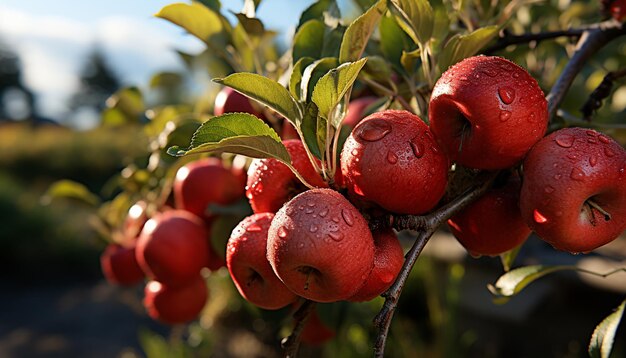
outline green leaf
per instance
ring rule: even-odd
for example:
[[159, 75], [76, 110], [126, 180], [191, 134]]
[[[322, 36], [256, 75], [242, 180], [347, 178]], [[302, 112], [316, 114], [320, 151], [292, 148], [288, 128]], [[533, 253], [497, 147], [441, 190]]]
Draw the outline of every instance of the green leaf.
[[568, 270], [576, 270], [576, 266], [555, 266], [534, 265], [530, 266], [526, 266], [514, 269], [506, 273], [499, 278], [494, 285], [489, 285], [488, 288], [492, 294], [496, 295], [499, 303], [505, 303], [511, 297], [518, 293], [529, 284], [538, 279], [548, 274], [559, 271]]
[[331, 125], [337, 129], [341, 120], [341, 116], [335, 116], [331, 115], [339, 103], [343, 100], [345, 95], [352, 87], [357, 78], [359, 73], [368, 59], [364, 58], [355, 62], [344, 63], [335, 69], [331, 70], [318, 81], [313, 92], [311, 99], [318, 106], [319, 116], [327, 120], [332, 120]]
[[289, 84], [289, 90], [292, 96], [297, 99], [304, 101], [301, 95], [301, 85], [304, 69], [312, 63], [313, 63], [315, 59], [308, 57], [301, 58], [294, 64]]
[[623, 316], [626, 305], [626, 300], [624, 300], [613, 313], [606, 317], [595, 329], [592, 335], [588, 349], [588, 352], [591, 358], [609, 358], [612, 348], [616, 332]]
[[313, 90], [319, 79], [332, 69], [337, 67], [339, 63], [338, 59], [333, 57], [328, 57], [315, 61], [305, 68], [302, 77], [300, 85], [301, 87], [300, 92], [301, 96], [300, 97], [302, 101], [306, 101], [310, 100]]
[[211, 47], [225, 48], [228, 42], [227, 30], [224, 22], [219, 13], [199, 2], [192, 2], [191, 4], [179, 3], [168, 5], [162, 8], [155, 16], [169, 21], [181, 27]]
[[384, 55], [392, 64], [397, 70], [404, 72], [404, 68], [401, 63], [401, 59], [403, 52], [408, 52], [415, 49], [415, 45], [407, 35], [400, 27], [394, 17], [386, 16], [381, 19], [379, 26], [380, 38], [380, 50]]
[[215, 82], [228, 86], [245, 95], [269, 107], [289, 120], [293, 124], [302, 117], [301, 111], [295, 98], [293, 98], [287, 89], [278, 83], [270, 79], [260, 75], [252, 73], [235, 73], [222, 79], [214, 79]]
[[219, 12], [221, 9], [221, 4], [220, 0], [196, 0], [201, 3], [207, 7], [217, 12]]
[[517, 256], [523, 245], [518, 245], [518, 246], [506, 252], [499, 255], [504, 269], [506, 272], [510, 271], [515, 259]]
[[340, 63], [351, 62], [358, 60], [363, 53], [370, 37], [376, 28], [379, 20], [387, 8], [387, 4], [386, 0], [379, 0], [379, 1], [350, 24], [346, 30], [341, 45], [339, 59]]
[[337, 25], [333, 30], [327, 31], [324, 37], [324, 44], [321, 53], [321, 57], [333, 57], [337, 58], [339, 56], [341, 44], [347, 27], [341, 25]]
[[412, 51], [403, 51], [402, 56], [401, 54], [400, 62], [404, 71], [409, 74], [415, 72], [418, 66], [421, 62], [421, 49], [416, 49]]
[[245, 14], [241, 13], [234, 14], [248, 35], [260, 36], [264, 34], [265, 30], [263, 23], [257, 18], [249, 17]]
[[87, 187], [80, 183], [69, 180], [60, 180], [51, 184], [51, 185], [41, 199], [42, 204], [46, 205], [50, 203], [52, 200], [60, 198], [67, 198], [79, 200], [87, 204], [95, 206], [100, 203], [100, 198], [91, 192]]
[[494, 25], [478, 29], [471, 33], [466, 35], [460, 35], [458, 34], [449, 39], [445, 45], [438, 59], [438, 63], [440, 72], [444, 71], [450, 66], [465, 58], [472, 56], [479, 52], [484, 46], [497, 36], [499, 30], [498, 26]]
[[390, 8], [398, 20], [399, 25], [415, 42], [424, 46], [430, 39], [432, 35], [434, 26], [434, 17], [433, 10], [430, 4], [427, 0], [390, 0]]
[[392, 70], [389, 62], [386, 61], [383, 57], [377, 56], [369, 56], [366, 64], [363, 69], [363, 72], [376, 81], [384, 83], [390, 80], [392, 74]]
[[317, 129], [318, 123], [318, 111], [317, 107], [314, 103], [310, 102], [306, 105], [304, 117], [302, 121], [298, 124], [302, 133], [304, 143], [307, 147], [311, 153], [319, 159], [323, 156], [321, 154], [320, 145], [318, 139], [318, 133]]
[[324, 45], [324, 38], [325, 26], [321, 20], [309, 20], [301, 26], [296, 34], [295, 33], [292, 54], [292, 60], [295, 64], [300, 58], [309, 57], [317, 59], [321, 57], [322, 50]]
[[125, 115], [131, 118], [139, 116], [145, 109], [143, 97], [139, 88], [132, 86], [134, 87], [129, 87], [123, 88], [117, 91], [107, 99], [106, 104], [108, 108], [114, 109], [118, 109]]
[[340, 19], [341, 17], [340, 11], [337, 5], [336, 0], [318, 0], [302, 12], [298, 23], [297, 30], [305, 23], [309, 21], [314, 19], [319, 20], [324, 20], [325, 13], [329, 16], [335, 19]]
[[228, 113], [210, 119], [203, 123], [193, 135], [190, 146], [186, 151], [175, 146], [168, 149], [168, 154], [176, 156], [204, 153], [228, 153], [239, 154], [254, 158], [274, 158], [290, 165], [290, 157], [280, 138], [273, 129], [264, 122], [251, 114], [243, 113]]

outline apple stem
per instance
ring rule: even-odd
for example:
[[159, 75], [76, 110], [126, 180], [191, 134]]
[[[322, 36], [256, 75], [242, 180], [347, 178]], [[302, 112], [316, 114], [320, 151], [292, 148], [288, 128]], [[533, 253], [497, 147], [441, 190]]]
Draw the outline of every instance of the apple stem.
[[[590, 199], [585, 202], [585, 203], [591, 207], [590, 211], [592, 216], [594, 215], [593, 212], [593, 208], [594, 208], [598, 211], [604, 215], [605, 221], [610, 221], [611, 219], [611, 215], [596, 202]], [[592, 218], [595, 219], [595, 217]]]
[[298, 352], [300, 341], [300, 336], [307, 320], [315, 306], [315, 302], [308, 300], [304, 300], [298, 309], [294, 312], [293, 316], [295, 323], [292, 333], [281, 341], [281, 346], [284, 351], [284, 357], [289, 358], [296, 357]]
[[486, 177], [477, 178], [477, 184], [453, 200], [431, 213], [424, 216], [402, 215], [393, 217], [393, 227], [397, 230], [415, 230], [419, 232], [417, 237], [410, 250], [405, 256], [405, 260], [401, 270], [392, 286], [381, 295], [386, 299], [380, 311], [374, 319], [374, 325], [378, 331], [374, 347], [374, 356], [383, 358], [387, 338], [392, 318], [405, 283], [417, 259], [428, 241], [438, 229], [442, 225], [451, 217], [485, 193], [492, 185], [499, 172], [485, 173]]

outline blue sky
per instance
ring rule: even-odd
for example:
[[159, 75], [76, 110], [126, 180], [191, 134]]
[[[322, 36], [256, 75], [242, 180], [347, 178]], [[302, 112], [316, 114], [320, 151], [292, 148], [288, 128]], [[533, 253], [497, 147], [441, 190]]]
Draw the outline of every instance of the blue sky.
[[[45, 115], [60, 120], [67, 111], [65, 101], [78, 87], [78, 74], [83, 65], [85, 57], [96, 44], [102, 48], [109, 62], [126, 85], [146, 86], [151, 74], [158, 71], [179, 69], [183, 66], [172, 50], [179, 49], [190, 52], [197, 52], [203, 49], [202, 44], [194, 38], [185, 34], [180, 28], [153, 16], [161, 7], [177, 1], [159, 0], [119, 0], [97, 1], [61, 0], [52, 1], [38, 0], [0, 0], [0, 39], [8, 44], [20, 56], [25, 83], [38, 95], [37, 109]], [[267, 27], [288, 34], [298, 20], [300, 12], [315, 0], [264, 0], [261, 4], [257, 16], [263, 20]], [[222, 8], [238, 12], [243, 4], [243, 0], [222, 0]], [[348, 1], [340, 1], [340, 6], [345, 7]], [[287, 41], [288, 36], [282, 36], [283, 41]]]

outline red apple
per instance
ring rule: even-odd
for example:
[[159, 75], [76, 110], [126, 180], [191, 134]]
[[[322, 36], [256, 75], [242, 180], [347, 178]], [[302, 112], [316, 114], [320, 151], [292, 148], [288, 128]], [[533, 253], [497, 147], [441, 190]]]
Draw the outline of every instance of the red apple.
[[273, 219], [268, 233], [267, 258], [276, 274], [290, 290], [300, 296], [319, 302], [331, 302], [348, 299], [362, 286], [372, 270], [374, 257], [374, 242], [367, 223], [355, 207], [338, 192], [328, 189], [313, 189], [298, 195], [283, 206]]
[[260, 118], [264, 119], [262, 113], [253, 106], [249, 98], [244, 95], [237, 92], [233, 89], [229, 87], [224, 87], [218, 94], [216, 97], [214, 107], [214, 115], [217, 116], [227, 113], [239, 112], [248, 113]]
[[519, 207], [519, 198], [521, 187], [520, 178], [511, 178], [505, 185], [490, 189], [481, 197], [448, 220], [448, 224], [453, 234], [472, 256], [484, 255], [493, 256], [506, 252], [522, 244], [530, 235], [531, 231], [522, 218]]
[[524, 176], [520, 199], [520, 204], [522, 216], [528, 225], [544, 240], [558, 249], [574, 253], [588, 252], [613, 240], [626, 229], [626, 151], [617, 143], [607, 136], [593, 130], [581, 128], [565, 128], [548, 135], [533, 147], [524, 161]]
[[158, 215], [152, 218], [146, 223], [137, 243], [136, 257], [140, 266], [148, 276], [169, 286], [181, 285], [196, 277], [209, 260], [208, 255], [209, 249], [207, 239], [208, 235], [203, 222], [200, 218], [188, 212], [181, 210], [172, 210]]
[[321, 320], [317, 310], [313, 310], [309, 315], [304, 324], [303, 330], [301, 331], [300, 338], [301, 342], [310, 346], [319, 346], [331, 340], [336, 336], [336, 332]]
[[428, 211], [434, 207], [444, 194], [447, 182], [449, 163], [427, 126], [419, 117], [407, 111], [387, 110], [369, 115], [355, 127], [345, 143], [341, 155], [341, 169], [344, 182], [349, 194], [356, 200], [370, 202], [392, 212], [402, 214], [420, 214]]
[[200, 313], [205, 305], [208, 298], [208, 291], [206, 283], [203, 277], [198, 274], [191, 280], [182, 286], [172, 287], [157, 281], [150, 281], [146, 286], [144, 292], [145, 296], [143, 302], [149, 316], [154, 319], [169, 324], [178, 324], [187, 322], [196, 318]]
[[135, 255], [135, 246], [126, 247], [116, 244], [109, 244], [101, 255], [100, 258], [101, 268], [105, 278], [109, 283], [114, 284], [128, 286], [142, 282], [145, 276], [144, 273], [138, 264]]
[[346, 115], [342, 123], [343, 125], [348, 126], [352, 128], [356, 126], [362, 119], [366, 117], [366, 109], [371, 105], [379, 99], [373, 96], [367, 96], [355, 99], [349, 102]]
[[348, 300], [353, 302], [370, 301], [383, 293], [393, 284], [403, 265], [404, 261], [404, 253], [396, 234], [391, 228], [372, 232], [375, 246], [374, 266], [364, 285]]
[[174, 200], [178, 209], [183, 209], [203, 218], [210, 218], [211, 214], [206, 210], [210, 204], [221, 205], [230, 205], [244, 196], [244, 186], [242, 185], [241, 178], [237, 176], [237, 172], [225, 167], [220, 159], [216, 158], [203, 158], [185, 165], [177, 171], [173, 186]]
[[512, 62], [500, 57], [474, 56], [463, 60], [448, 69], [435, 84], [429, 105], [429, 114], [431, 130], [452, 161], [467, 167], [490, 170], [508, 168], [520, 162], [532, 145], [544, 136], [548, 122], [547, 103], [537, 82], [526, 70]]
[[[307, 188], [286, 165], [275, 159], [271, 158], [264, 159], [255, 159], [249, 167], [246, 191], [246, 195], [252, 208], [255, 213], [259, 213], [270, 212], [274, 213], [280, 209], [283, 204]], [[312, 185], [318, 187], [328, 187], [327, 183], [320, 176], [313, 167], [302, 143], [300, 140], [293, 139], [282, 141], [291, 157], [292, 166]]]
[[148, 218], [146, 214], [147, 202], [141, 200], [138, 201], [129, 208], [127, 215], [124, 221], [124, 233], [126, 238], [134, 240], [139, 234]]
[[272, 310], [283, 308], [296, 300], [297, 296], [286, 287], [275, 274], [266, 257], [268, 229], [275, 214], [269, 213], [255, 214], [244, 219], [233, 231], [227, 245], [227, 265], [232, 279], [241, 295], [250, 302], [259, 307]]

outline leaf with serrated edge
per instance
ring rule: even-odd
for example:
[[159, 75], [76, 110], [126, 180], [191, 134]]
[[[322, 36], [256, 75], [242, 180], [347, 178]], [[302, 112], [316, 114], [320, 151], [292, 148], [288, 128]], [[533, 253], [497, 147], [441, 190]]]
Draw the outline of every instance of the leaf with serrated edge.
[[324, 42], [324, 38], [325, 26], [322, 21], [313, 19], [308, 21], [301, 26], [295, 35], [293, 40], [292, 57], [294, 62], [297, 62], [302, 57], [320, 58]]
[[427, 0], [391, 0], [391, 7], [392, 11], [398, 20], [400, 26], [409, 36], [413, 38], [416, 43], [419, 43], [423, 46], [429, 41], [433, 33], [434, 21], [434, 17], [433, 10], [430, 4]]
[[339, 63], [337, 58], [330, 57], [326, 58], [323, 58], [314, 62], [307, 66], [303, 72], [300, 86], [301, 88], [300, 92], [302, 101], [307, 101], [310, 99], [315, 86], [320, 78], [323, 76], [330, 70], [337, 67]]
[[[331, 114], [347, 92], [356, 80], [360, 71], [365, 64], [367, 59], [365, 58], [355, 62], [342, 64], [335, 69], [331, 70], [318, 81], [312, 95], [312, 100], [318, 107], [319, 115], [328, 120]], [[339, 126], [340, 117], [331, 122], [331, 125], [336, 128]]]
[[277, 82], [263, 76], [252, 73], [234, 73], [222, 79], [214, 79], [215, 82], [228, 86], [241, 93], [269, 107], [289, 120], [294, 125], [302, 116], [301, 112], [296, 99], [292, 97], [288, 90]]
[[346, 30], [341, 45], [339, 59], [341, 63], [356, 61], [360, 58], [366, 46], [371, 35], [376, 28], [379, 20], [387, 8], [386, 0], [379, 0], [379, 1], [350, 24]]
[[225, 29], [224, 24], [218, 13], [198, 2], [192, 2], [191, 4], [179, 3], [168, 5], [162, 8], [155, 16], [169, 21], [181, 27], [208, 45], [225, 46], [227, 43], [224, 33]]
[[591, 358], [609, 358], [612, 348], [616, 332], [623, 316], [626, 305], [626, 300], [624, 300], [613, 313], [606, 317], [595, 329], [592, 335], [588, 349], [588, 352]]
[[559, 271], [568, 270], [576, 270], [576, 266], [556, 266], [532, 265], [514, 269], [506, 273], [499, 278], [494, 285], [487, 286], [493, 295], [507, 298], [514, 296], [529, 284], [538, 279], [548, 274]]
[[290, 157], [276, 132], [261, 120], [254, 116], [246, 113], [229, 113], [209, 119], [201, 125], [192, 137], [190, 149], [182, 150], [176, 146], [168, 149], [168, 154], [177, 156], [202, 153], [230, 153], [239, 154], [254, 158], [275, 158], [285, 163], [290, 163]]

